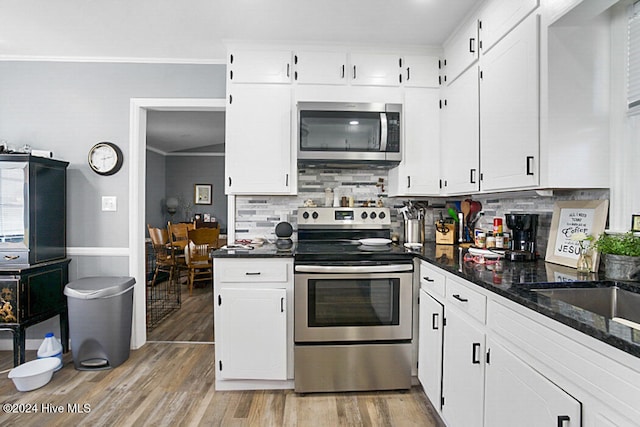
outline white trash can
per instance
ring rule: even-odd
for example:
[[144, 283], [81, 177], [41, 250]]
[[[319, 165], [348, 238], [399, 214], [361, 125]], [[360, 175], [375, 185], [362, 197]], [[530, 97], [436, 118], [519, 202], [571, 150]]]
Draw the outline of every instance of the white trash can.
[[65, 286], [64, 293], [67, 297], [69, 324], [69, 332], [74, 365], [77, 370], [99, 370], [110, 369], [118, 366], [128, 359], [130, 351], [133, 303], [133, 292], [135, 279], [131, 277], [87, 277], [69, 283]]

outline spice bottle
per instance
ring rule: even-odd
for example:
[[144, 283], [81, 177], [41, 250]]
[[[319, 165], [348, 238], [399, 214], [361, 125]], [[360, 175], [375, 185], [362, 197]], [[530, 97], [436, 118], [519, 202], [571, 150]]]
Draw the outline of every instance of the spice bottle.
[[493, 220], [493, 232], [494, 236], [498, 235], [503, 233], [503, 222], [502, 218], [496, 217]]

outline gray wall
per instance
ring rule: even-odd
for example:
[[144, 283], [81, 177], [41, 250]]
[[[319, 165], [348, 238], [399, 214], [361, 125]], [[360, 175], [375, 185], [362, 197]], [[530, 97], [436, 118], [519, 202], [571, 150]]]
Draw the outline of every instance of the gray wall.
[[[67, 246], [75, 248], [127, 248], [129, 235], [129, 148], [130, 98], [225, 98], [225, 65], [147, 64], [28, 61], [0, 61], [0, 138], [18, 149], [27, 143], [35, 149], [54, 151], [54, 158], [69, 161], [67, 193]], [[70, 280], [93, 275], [127, 275], [129, 261], [126, 255], [104, 255], [97, 251], [88, 250], [98, 254], [88, 254], [78, 251], [73, 255], [69, 273]], [[124, 166], [118, 174], [106, 177], [96, 175], [87, 166], [87, 152], [94, 144], [101, 141], [115, 142], [124, 153]], [[28, 348], [37, 348], [45, 332], [52, 331], [59, 337], [57, 317], [27, 330]], [[101, 212], [101, 196], [117, 196], [117, 212]], [[0, 333], [0, 348], [11, 349], [10, 333]]]
[[153, 227], [166, 227], [165, 210], [166, 169], [165, 156], [148, 150], [146, 152], [146, 197], [145, 203], [146, 214], [145, 223], [149, 224]]
[[[174, 217], [175, 221], [189, 220], [194, 213], [209, 213], [219, 221], [223, 230], [227, 228], [227, 199], [224, 193], [224, 157], [204, 156], [166, 156], [166, 197], [178, 197], [186, 203], [190, 203], [190, 218], [186, 217], [184, 209], [179, 208]], [[212, 184], [212, 205], [194, 205], [194, 184]]]
[[[53, 151], [55, 158], [69, 161], [68, 178], [68, 245], [74, 247], [128, 247], [128, 221], [129, 119], [131, 98], [223, 98], [225, 94], [225, 65], [144, 64], [49, 62], [0, 62], [0, 138], [19, 148], [27, 142], [34, 148]], [[87, 153], [91, 146], [99, 141], [112, 141], [121, 147], [125, 157], [123, 169], [116, 175], [104, 177], [92, 173], [87, 165]], [[101, 196], [117, 196], [117, 212], [101, 212]]]

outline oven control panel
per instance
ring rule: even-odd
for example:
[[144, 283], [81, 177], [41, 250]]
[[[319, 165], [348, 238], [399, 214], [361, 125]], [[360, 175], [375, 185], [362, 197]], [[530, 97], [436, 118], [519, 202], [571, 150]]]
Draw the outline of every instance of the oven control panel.
[[359, 226], [367, 226], [375, 224], [385, 226], [391, 226], [391, 221], [390, 208], [381, 207], [343, 207], [339, 208], [329, 207], [315, 207], [311, 208], [298, 208], [298, 225], [310, 225], [335, 226], [340, 227], [340, 225]]

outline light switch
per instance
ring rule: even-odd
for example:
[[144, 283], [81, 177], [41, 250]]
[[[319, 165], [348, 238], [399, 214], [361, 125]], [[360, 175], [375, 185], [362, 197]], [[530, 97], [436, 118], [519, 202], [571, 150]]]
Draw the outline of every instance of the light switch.
[[117, 197], [115, 196], [102, 196], [102, 211], [117, 211]]

